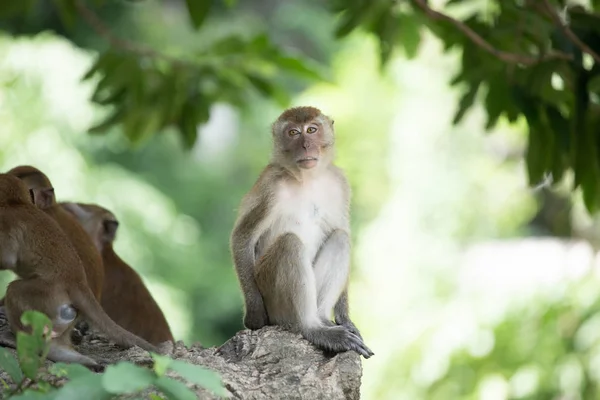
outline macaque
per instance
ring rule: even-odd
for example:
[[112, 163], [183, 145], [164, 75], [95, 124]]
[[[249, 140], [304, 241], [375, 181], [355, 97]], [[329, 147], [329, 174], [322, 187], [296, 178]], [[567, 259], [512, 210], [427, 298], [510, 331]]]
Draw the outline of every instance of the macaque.
[[15, 176], [23, 180], [28, 188], [39, 192], [39, 196], [36, 196], [35, 204], [56, 221], [65, 233], [75, 248], [83, 264], [88, 284], [94, 295], [97, 300], [101, 300], [101, 296], [104, 277], [104, 271], [101, 257], [94, 245], [92, 241], [74, 217], [57, 204], [54, 193], [53, 187], [48, 177], [43, 173], [37, 169], [31, 166], [19, 166], [8, 171], [8, 174]]
[[364, 343], [359, 331], [349, 317], [348, 296], [348, 282], [350, 266], [350, 229], [349, 216], [351, 192], [343, 171], [333, 164], [335, 139], [333, 121], [315, 107], [298, 107], [285, 110], [272, 125], [273, 149], [270, 163], [263, 171], [255, 184], [242, 200], [230, 241], [232, 255], [245, 303], [244, 325], [253, 331], [267, 325], [279, 325], [300, 333], [317, 347], [334, 352], [353, 350], [367, 358], [374, 354]]
[[113, 213], [97, 205], [89, 204], [61, 202], [62, 207], [76, 217], [79, 222], [90, 236], [102, 256], [105, 274], [101, 305], [111, 319], [124, 328], [158, 346], [166, 341], [173, 341], [173, 337], [167, 321], [162, 311], [144, 284], [138, 273], [134, 270], [117, 255], [113, 248], [113, 244], [119, 224]]
[[[58, 223], [34, 204], [38, 196], [45, 196], [45, 189], [28, 189], [24, 181], [12, 175], [0, 173], [0, 269], [12, 270], [18, 278], [9, 284], [5, 296], [4, 309], [13, 334], [19, 331], [28, 331], [29, 328], [22, 325], [20, 318], [24, 311], [35, 310], [46, 314], [52, 322], [51, 343], [48, 359], [59, 362], [75, 362], [91, 367], [100, 366], [95, 360], [79, 353], [72, 348], [70, 334], [79, 317], [83, 316], [119, 345], [129, 347], [136, 345], [146, 350], [159, 352], [155, 346], [125, 330], [109, 318], [98, 303], [88, 285], [82, 263], [73, 245]], [[11, 338], [2, 338], [3, 343], [10, 342]]]

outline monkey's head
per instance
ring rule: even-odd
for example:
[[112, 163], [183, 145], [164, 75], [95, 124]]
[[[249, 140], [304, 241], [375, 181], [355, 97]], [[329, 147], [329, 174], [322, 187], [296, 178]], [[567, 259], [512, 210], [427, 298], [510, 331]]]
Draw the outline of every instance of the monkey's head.
[[0, 205], [8, 205], [6, 206], [26, 204], [32, 202], [29, 191], [23, 181], [11, 175], [5, 174], [0, 174]]
[[23, 181], [29, 190], [31, 199], [39, 208], [44, 209], [52, 206], [56, 204], [54, 190], [52, 184], [46, 175], [35, 167], [27, 165], [23, 165], [14, 168], [7, 172], [7, 174], [14, 176]]
[[333, 147], [335, 141], [333, 124], [335, 122], [316, 108], [308, 106], [290, 108], [283, 112], [273, 124], [272, 129], [274, 144], [273, 156], [275, 161], [288, 168], [312, 169], [320, 165], [325, 166], [331, 162], [334, 156]]
[[66, 202], [62, 202], [58, 204], [65, 210], [74, 216], [83, 227], [91, 238], [99, 251], [103, 250], [105, 246], [113, 243], [116, 237], [116, 233], [119, 223], [114, 214], [108, 210], [100, 206], [93, 204]]

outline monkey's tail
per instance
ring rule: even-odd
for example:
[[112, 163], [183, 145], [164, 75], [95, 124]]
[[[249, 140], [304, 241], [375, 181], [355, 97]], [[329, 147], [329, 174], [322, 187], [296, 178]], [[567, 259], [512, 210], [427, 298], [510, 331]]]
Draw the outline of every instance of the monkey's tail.
[[89, 287], [83, 286], [84, 287], [69, 291], [69, 295], [75, 307], [83, 312], [86, 318], [119, 345], [130, 347], [136, 345], [148, 351], [159, 352], [157, 347], [121, 327], [110, 318], [95, 299]]

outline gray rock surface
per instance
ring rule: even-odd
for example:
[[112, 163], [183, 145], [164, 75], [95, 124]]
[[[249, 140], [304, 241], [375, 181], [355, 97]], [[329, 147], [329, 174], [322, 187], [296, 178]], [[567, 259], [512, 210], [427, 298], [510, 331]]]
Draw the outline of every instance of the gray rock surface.
[[[188, 347], [181, 342], [175, 343], [168, 355], [173, 358], [204, 366], [220, 373], [231, 399], [345, 399], [352, 400], [359, 399], [362, 370], [360, 356], [352, 351], [330, 356], [315, 348], [299, 335], [291, 333], [277, 327], [266, 327], [258, 331], [242, 330], [220, 347], [204, 348], [198, 344]], [[110, 343], [101, 335], [90, 331], [76, 348], [82, 353], [98, 359], [102, 358], [112, 363], [122, 360], [130, 361], [143, 366], [150, 366], [152, 361], [148, 353], [138, 348], [123, 350]], [[214, 399], [218, 398], [205, 390], [187, 383], [197, 394], [199, 399]], [[5, 372], [0, 372], [0, 378], [7, 379]], [[148, 398], [149, 391], [144, 393], [144, 398]]]

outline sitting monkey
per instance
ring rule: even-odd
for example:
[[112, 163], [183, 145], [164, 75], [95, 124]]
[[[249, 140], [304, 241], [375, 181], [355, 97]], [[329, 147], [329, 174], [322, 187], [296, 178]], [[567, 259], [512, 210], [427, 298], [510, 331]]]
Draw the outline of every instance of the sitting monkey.
[[[242, 201], [232, 234], [230, 244], [236, 271], [244, 297], [245, 307], [244, 326], [254, 330], [269, 324], [279, 325], [300, 333], [310, 342], [323, 349], [336, 352], [353, 350], [367, 358], [374, 354], [364, 343], [358, 330], [349, 317], [348, 296], [348, 280], [350, 268], [350, 223], [349, 218], [351, 191], [343, 172], [333, 164], [335, 139], [333, 121], [315, 107], [296, 107], [284, 111], [272, 126], [273, 148], [271, 161]], [[330, 320], [333, 314], [335, 323]]]

